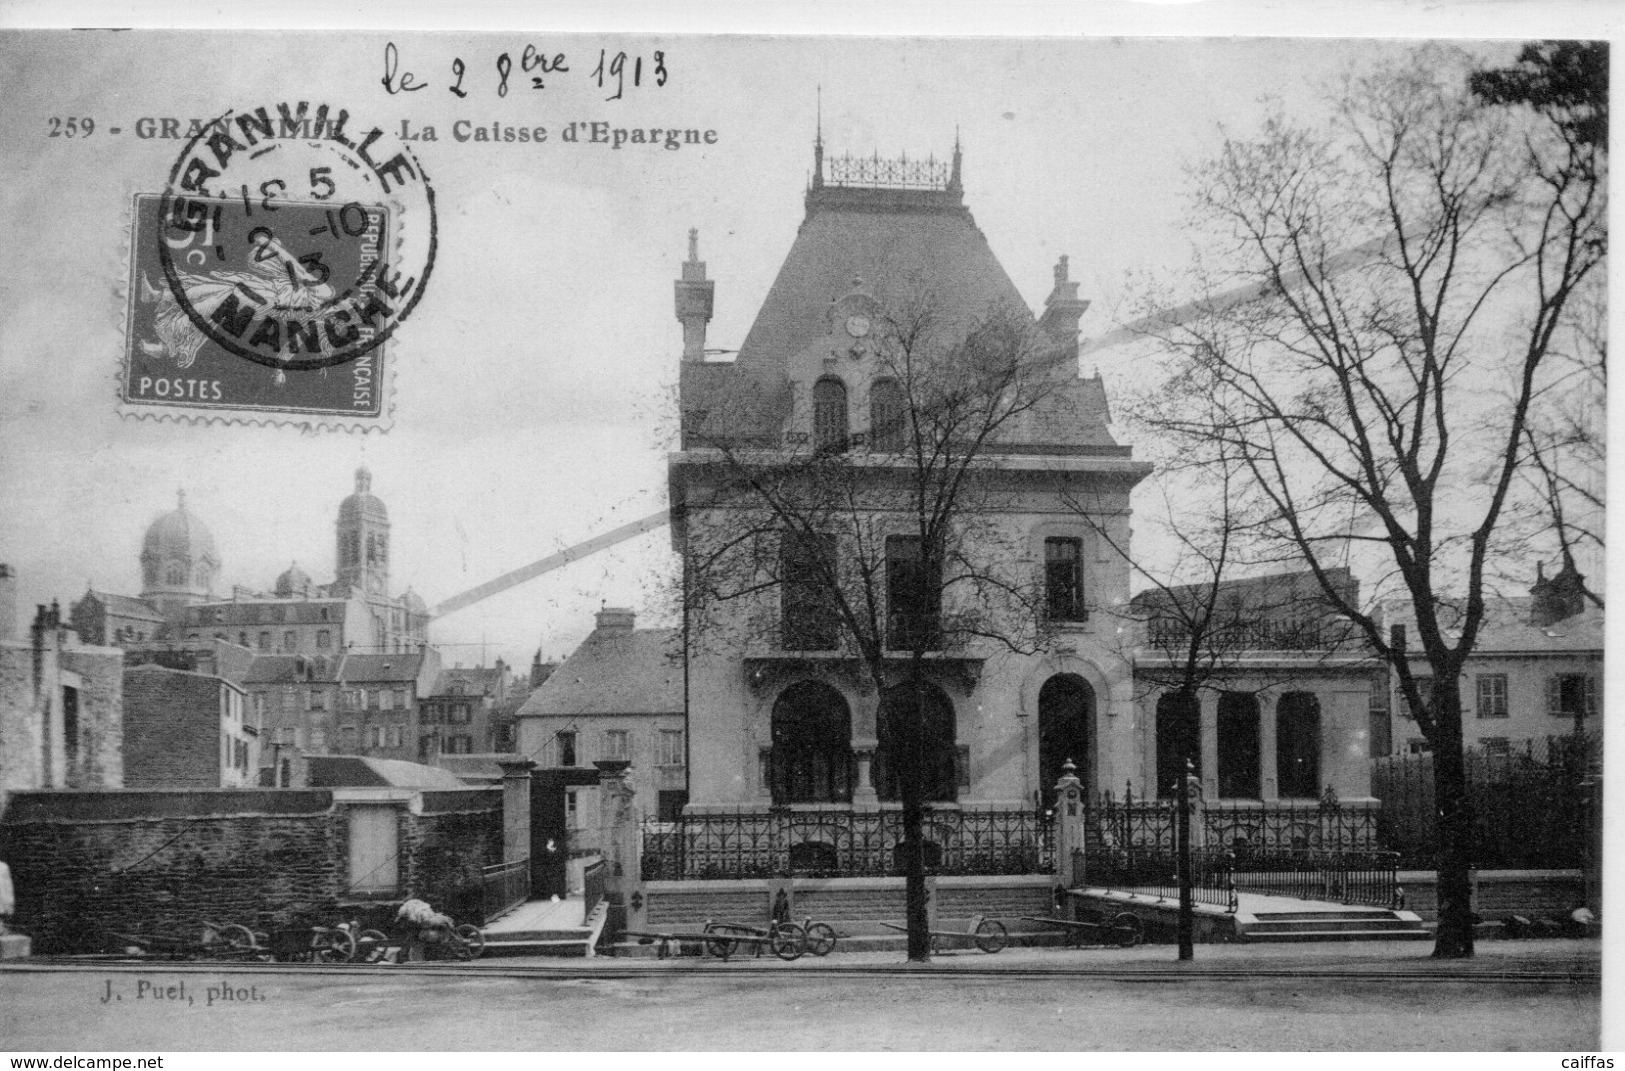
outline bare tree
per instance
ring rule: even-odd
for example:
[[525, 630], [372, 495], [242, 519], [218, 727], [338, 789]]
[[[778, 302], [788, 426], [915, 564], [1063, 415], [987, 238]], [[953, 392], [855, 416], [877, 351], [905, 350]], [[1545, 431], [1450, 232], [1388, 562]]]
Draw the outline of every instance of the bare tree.
[[[1222, 271], [1197, 270], [1198, 287], [1214, 295], [1244, 284], [1262, 287], [1256, 300], [1224, 304], [1162, 333], [1171, 374], [1154, 419], [1162, 431], [1190, 443], [1219, 444], [1246, 474], [1249, 530], [1295, 556], [1314, 574], [1327, 601], [1391, 667], [1434, 752], [1441, 837], [1437, 957], [1473, 954], [1469, 874], [1472, 827], [1466, 792], [1459, 678], [1484, 618], [1487, 561], [1531, 458], [1526, 444], [1554, 339], [1569, 321], [1573, 298], [1605, 261], [1605, 186], [1592, 180], [1602, 163], [1594, 145], [1541, 117], [1485, 106], [1467, 91], [1468, 57], [1428, 46], [1390, 67], [1347, 78], [1334, 95], [1332, 121], [1314, 128], [1274, 113], [1254, 138], [1229, 140], [1217, 157], [1195, 169], [1197, 213], [1215, 236]], [[1335, 566], [1353, 548], [1387, 571], [1371, 598], [1398, 595], [1414, 613], [1417, 643], [1435, 682], [1431, 696], [1420, 695], [1405, 636], [1390, 633], [1372, 601], [1356, 601], [1337, 581]], [[1366, 245], [1378, 251], [1360, 264], [1333, 263], [1341, 251]]]
[[[894, 780], [901, 801], [909, 960], [929, 960], [923, 817], [931, 788], [945, 772], [924, 768], [942, 755], [926, 741], [928, 661], [978, 643], [1003, 651], [1032, 652], [1042, 642], [1036, 565], [1009, 521], [1020, 483], [1001, 476], [997, 459], [1030, 419], [1066, 419], [1066, 380], [1077, 372], [1024, 309], [993, 307], [968, 322], [948, 316], [928, 295], [877, 319], [868, 337], [872, 410], [869, 432], [859, 438], [821, 412], [801, 411], [814, 430], [769, 438], [747, 431], [772, 403], [748, 383], [684, 431], [691, 457], [711, 456], [716, 476], [702, 501], [683, 504], [686, 611], [697, 643], [713, 642], [735, 650], [754, 637], [780, 648], [842, 651], [856, 659], [880, 703], [878, 732], [891, 743], [885, 777]], [[779, 412], [774, 430], [797, 425], [793, 412]]]

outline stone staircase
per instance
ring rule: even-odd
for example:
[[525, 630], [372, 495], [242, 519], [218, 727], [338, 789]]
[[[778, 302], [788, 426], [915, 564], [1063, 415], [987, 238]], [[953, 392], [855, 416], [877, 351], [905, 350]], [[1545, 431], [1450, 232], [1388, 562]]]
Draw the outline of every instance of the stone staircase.
[[485, 956], [520, 955], [570, 957], [588, 957], [593, 955], [607, 917], [608, 905], [601, 901], [590, 916], [583, 917], [583, 901], [578, 897], [557, 901], [532, 901], [522, 904], [484, 927]]
[[1235, 918], [1235, 939], [1244, 942], [1338, 941], [1425, 939], [1431, 936], [1420, 917], [1413, 912], [1374, 907], [1325, 905], [1300, 906], [1301, 902], [1281, 905], [1249, 904], [1237, 912]]

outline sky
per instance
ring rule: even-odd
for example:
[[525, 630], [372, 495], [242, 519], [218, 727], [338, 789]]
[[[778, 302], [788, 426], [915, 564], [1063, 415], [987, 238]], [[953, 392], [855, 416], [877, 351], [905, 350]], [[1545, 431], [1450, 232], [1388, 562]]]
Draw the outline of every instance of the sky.
[[[693, 226], [717, 293], [707, 347], [733, 350], [743, 338], [799, 226], [819, 111], [828, 152], [943, 157], [963, 145], [965, 201], [1018, 290], [1039, 309], [1063, 252], [1089, 301], [1083, 335], [1103, 335], [1125, 318], [1131, 276], [1171, 274], [1190, 258], [1186, 168], [1257, 123], [1267, 97], [1313, 116], [1318, 80], [1394, 53], [1396, 42], [1304, 39], [903, 39], [530, 33], [179, 34], [142, 31], [0, 33], [0, 294], [0, 558], [19, 572], [22, 607], [58, 597], [65, 607], [88, 587], [136, 595], [142, 534], [185, 490], [189, 509], [212, 530], [223, 560], [220, 585], [266, 589], [293, 560], [322, 583], [333, 577], [333, 520], [360, 464], [392, 517], [392, 584], [435, 602], [663, 507], [681, 334], [671, 292]], [[440, 141], [414, 143], [439, 205], [438, 255], [422, 301], [390, 342], [390, 427], [367, 433], [236, 423], [120, 416], [114, 395], [125, 336], [131, 197], [159, 191], [183, 143], [132, 136], [140, 119], [200, 117], [292, 99], [331, 100], [370, 124], [435, 128]], [[672, 553], [663, 528], [436, 621], [430, 633], [449, 663], [563, 657], [585, 635], [600, 605], [635, 607], [641, 624], [670, 624]], [[715, 143], [679, 149], [568, 144], [558, 134], [571, 122], [716, 131]], [[662, 59], [668, 77], [608, 102], [591, 74], [601, 51]], [[569, 57], [541, 91], [526, 88], [516, 68], [508, 95], [496, 93], [498, 56], [520, 60], [526, 47]], [[459, 142], [451, 134], [455, 122], [548, 128], [544, 144]], [[1106, 351], [1085, 359], [1084, 375], [1099, 367], [1110, 391], [1136, 375], [1135, 362]], [[390, 95], [381, 83], [387, 44], [427, 90]], [[52, 118], [93, 117], [100, 129], [88, 138], [48, 137]], [[463, 60], [465, 98], [448, 92], [457, 59]], [[1514, 44], [1481, 45], [1487, 59], [1509, 59]]]

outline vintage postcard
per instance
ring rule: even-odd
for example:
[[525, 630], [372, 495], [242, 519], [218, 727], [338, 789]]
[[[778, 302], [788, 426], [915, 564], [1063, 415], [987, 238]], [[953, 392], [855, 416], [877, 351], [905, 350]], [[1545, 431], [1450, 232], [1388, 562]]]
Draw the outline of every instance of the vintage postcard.
[[15, 1057], [110, 1051], [135, 1061], [196, 1052], [625, 1049], [1537, 1050], [1606, 1068], [1603, 1005], [1603, 818], [1609, 24], [1566, 14], [1467, 37], [1438, 20], [1289, 36], [1073, 36], [793, 35], [514, 29], [0, 30], [0, 1049]]

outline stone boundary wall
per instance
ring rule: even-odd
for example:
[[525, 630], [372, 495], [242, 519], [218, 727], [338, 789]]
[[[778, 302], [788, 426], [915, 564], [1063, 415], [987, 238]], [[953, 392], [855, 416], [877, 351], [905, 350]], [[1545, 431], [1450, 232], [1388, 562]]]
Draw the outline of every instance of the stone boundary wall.
[[329, 790], [218, 790], [17, 793], [0, 819], [0, 857], [11, 866], [17, 894], [14, 928], [33, 937], [36, 954], [100, 951], [108, 944], [108, 931], [184, 936], [200, 935], [203, 922], [240, 923], [263, 931], [357, 918], [372, 927], [389, 921], [398, 902], [415, 895], [462, 920], [479, 922], [482, 866], [501, 860], [502, 818], [500, 790], [411, 794], [397, 801], [400, 882], [393, 896], [358, 900], [349, 894], [349, 823], [345, 804]]
[[[1475, 913], [1487, 921], [1498, 921], [1515, 914], [1530, 918], [1547, 917], [1561, 919], [1586, 902], [1586, 890], [1583, 871], [1578, 870], [1505, 870], [1475, 872], [1473, 879], [1473, 905]], [[1399, 871], [1398, 884], [1405, 892], [1406, 908], [1429, 922], [1437, 922], [1436, 872], [1428, 871]]]

